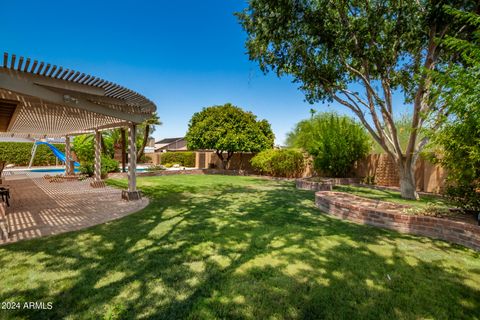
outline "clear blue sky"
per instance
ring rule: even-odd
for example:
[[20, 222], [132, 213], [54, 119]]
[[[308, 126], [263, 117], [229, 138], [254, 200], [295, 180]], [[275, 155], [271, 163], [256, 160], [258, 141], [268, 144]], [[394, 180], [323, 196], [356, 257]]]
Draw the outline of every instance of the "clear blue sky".
[[[245, 1], [236, 0], [172, 1], [63, 1], [3, 1], [1, 10], [4, 14], [0, 20], [1, 40], [0, 50], [30, 57], [95, 75], [128, 87], [142, 93], [157, 104], [159, 116], [164, 124], [156, 129], [154, 135], [156, 139], [184, 135], [192, 114], [207, 106], [229, 102], [255, 113], [260, 118], [266, 119], [272, 124], [277, 144], [283, 144], [286, 134], [299, 120], [309, 117], [309, 111], [312, 106], [304, 102], [304, 96], [288, 78], [279, 79], [273, 74], [263, 75], [255, 62], [249, 62], [244, 45], [246, 36], [233, 13], [245, 7]], [[328, 110], [329, 106], [318, 104], [312, 107], [318, 110]]]

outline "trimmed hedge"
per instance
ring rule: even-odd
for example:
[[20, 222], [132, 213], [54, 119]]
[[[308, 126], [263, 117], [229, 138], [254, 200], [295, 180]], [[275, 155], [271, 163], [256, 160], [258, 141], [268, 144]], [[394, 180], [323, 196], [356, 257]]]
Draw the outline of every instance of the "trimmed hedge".
[[[104, 176], [108, 173], [115, 172], [119, 172], [119, 162], [106, 156], [102, 155], [101, 160], [101, 175]], [[93, 176], [94, 174], [94, 162], [82, 162], [80, 168], [80, 172], [89, 176]]]
[[[14, 164], [18, 166], [28, 166], [31, 156], [31, 151], [34, 143], [20, 142], [0, 142], [0, 161], [4, 161], [8, 164]], [[34, 160], [33, 165], [37, 166], [56, 165], [56, 158], [53, 153], [48, 146], [44, 145], [38, 145], [37, 147], [36, 154]], [[65, 148], [65, 144], [54, 144], [55, 147], [64, 153]]]
[[266, 150], [259, 153], [250, 160], [252, 166], [257, 170], [264, 174], [280, 177], [288, 177], [288, 178], [300, 176], [305, 169], [306, 163], [302, 152], [294, 149], [269, 149], [271, 150]]
[[179, 164], [186, 167], [194, 167], [195, 165], [195, 156], [196, 158], [195, 152], [164, 152], [166, 153], [161, 153], [160, 159], [160, 163], [164, 165], [171, 164]]

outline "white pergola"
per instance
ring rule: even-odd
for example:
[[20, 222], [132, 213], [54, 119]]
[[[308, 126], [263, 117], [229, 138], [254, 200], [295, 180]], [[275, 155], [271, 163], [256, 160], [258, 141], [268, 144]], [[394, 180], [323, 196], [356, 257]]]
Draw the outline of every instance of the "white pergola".
[[[140, 195], [136, 188], [136, 125], [151, 117], [156, 110], [155, 104], [141, 94], [106, 80], [70, 69], [26, 58], [4, 53], [3, 63], [0, 67], [0, 135], [30, 137], [40, 139], [50, 137], [66, 137], [66, 158], [71, 159], [70, 137], [78, 134], [95, 133], [95, 172], [94, 181], [99, 185], [101, 181], [101, 158], [100, 131], [115, 128], [128, 128], [129, 132], [128, 190], [124, 192], [123, 197], [129, 200], [138, 199]], [[70, 161], [66, 161], [66, 174], [72, 173], [73, 169]]]

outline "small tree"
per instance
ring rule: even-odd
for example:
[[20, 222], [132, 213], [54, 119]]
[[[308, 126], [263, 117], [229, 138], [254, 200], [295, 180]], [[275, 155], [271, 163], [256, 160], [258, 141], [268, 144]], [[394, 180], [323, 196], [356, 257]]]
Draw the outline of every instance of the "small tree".
[[[250, 112], [244, 111], [240, 108], [228, 103], [222, 106], [215, 106], [204, 108], [201, 112], [195, 113], [190, 121], [188, 131], [186, 137], [188, 149], [210, 149], [214, 150], [222, 162], [223, 168], [227, 168], [231, 158], [235, 152], [258, 152], [273, 147], [274, 140], [274, 136], [269, 123], [265, 120], [257, 121], [256, 116]], [[227, 153], [225, 158], [223, 152]]]
[[[261, 69], [265, 72], [272, 70], [280, 76], [289, 74], [305, 93], [308, 101], [312, 103], [319, 101], [334, 101], [352, 110], [374, 139], [385, 151], [397, 165], [400, 176], [401, 197], [413, 199], [418, 198], [415, 187], [414, 170], [416, 160], [429, 138], [419, 138], [418, 134], [429, 122], [426, 116], [435, 117], [443, 114], [445, 107], [430, 95], [435, 82], [430, 71], [456, 60], [457, 56], [446, 52], [438, 40], [450, 34], [456, 34], [461, 37], [471, 37], [469, 30], [443, 12], [442, 4], [446, 2], [470, 12], [478, 11], [479, 1], [408, 0], [362, 1], [351, 0], [339, 1], [322, 0], [302, 1], [250, 0], [248, 8], [238, 15], [242, 24], [248, 35], [246, 46], [251, 59], [259, 62]], [[409, 138], [406, 148], [401, 147], [394, 117], [396, 108], [407, 108], [406, 104], [411, 105]], [[404, 92], [404, 103], [397, 103], [393, 96], [399, 90]]]
[[152, 116], [152, 117], [144, 121], [139, 127], [140, 127], [143, 134], [143, 137], [141, 145], [138, 151], [137, 152], [137, 159], [141, 159], [144, 153], [145, 148], [148, 142], [150, 135], [154, 132], [156, 124], [157, 125], [162, 125], [162, 123], [160, 119], [156, 113]]
[[371, 148], [371, 142], [370, 138], [361, 125], [357, 123], [352, 119], [346, 116], [340, 116], [334, 113], [319, 113], [311, 118], [298, 123], [292, 132], [288, 133], [287, 138], [287, 144], [291, 147], [303, 148], [314, 157], [314, 165], [316, 170], [333, 177], [345, 177], [351, 174], [354, 165], [356, 161], [366, 156]]

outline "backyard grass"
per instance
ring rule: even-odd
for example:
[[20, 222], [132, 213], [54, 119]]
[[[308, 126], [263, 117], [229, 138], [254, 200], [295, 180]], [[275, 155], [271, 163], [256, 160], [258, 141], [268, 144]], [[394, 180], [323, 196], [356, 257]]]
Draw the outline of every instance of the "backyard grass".
[[[82, 231], [22, 242], [0, 247], [0, 301], [34, 301], [53, 302], [53, 310], [0, 310], [0, 319], [103, 319], [155, 318], [160, 319], [460, 319], [480, 319], [480, 254], [466, 248], [431, 239], [400, 234], [372, 227], [353, 224], [323, 215], [314, 207], [314, 192], [296, 190], [293, 183], [246, 177], [179, 175], [139, 179], [139, 185], [151, 199], [151, 204], [145, 209], [122, 219]], [[125, 187], [127, 181], [109, 181], [115, 185]]]
[[372, 199], [377, 200], [392, 202], [405, 205], [409, 205], [416, 208], [424, 208], [430, 205], [434, 205], [440, 208], [445, 208], [454, 207], [445, 199], [437, 196], [429, 195], [420, 195], [420, 199], [418, 201], [414, 200], [403, 199], [398, 191], [392, 190], [379, 190], [366, 187], [362, 187], [343, 185], [338, 185], [334, 187], [334, 191], [338, 191], [350, 193], [355, 195]]

